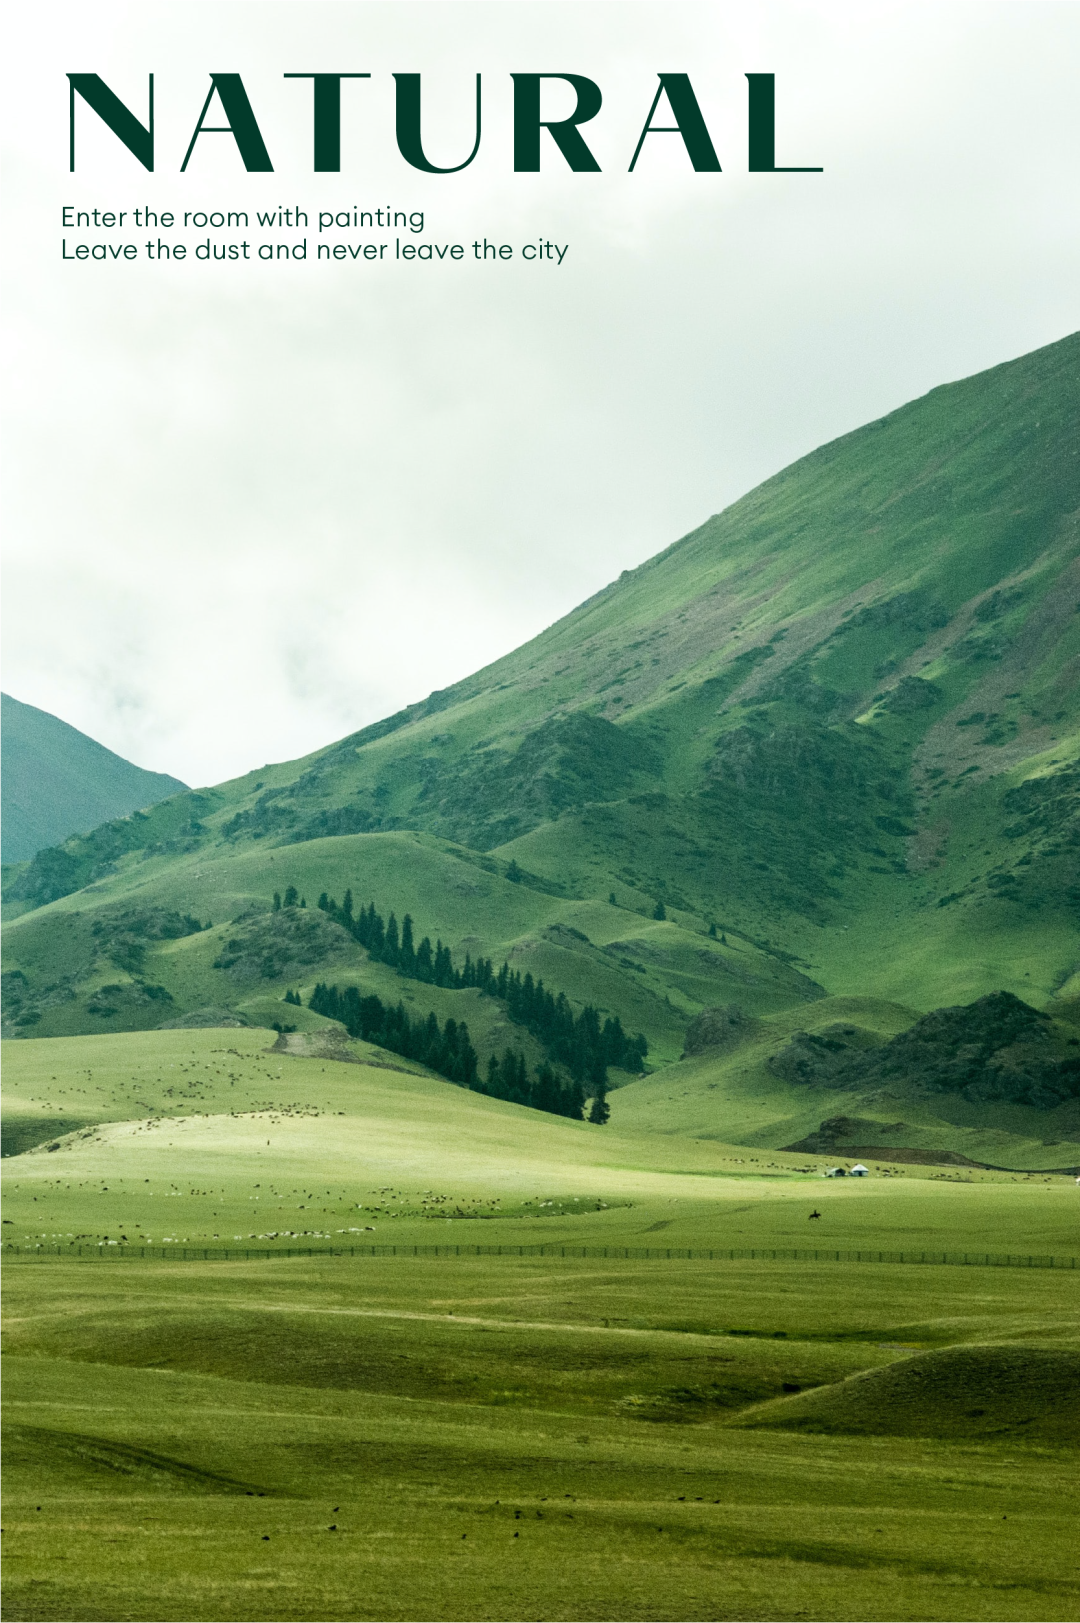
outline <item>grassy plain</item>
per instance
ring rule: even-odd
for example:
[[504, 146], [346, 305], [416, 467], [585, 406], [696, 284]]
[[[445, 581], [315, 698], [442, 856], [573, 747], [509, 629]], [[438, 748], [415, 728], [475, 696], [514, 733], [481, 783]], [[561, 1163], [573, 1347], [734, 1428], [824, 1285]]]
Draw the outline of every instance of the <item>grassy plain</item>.
[[[1077, 1272], [927, 1266], [533, 1256], [213, 1258], [214, 1244], [432, 1243], [829, 1246], [1075, 1253], [1077, 1191], [1071, 1180], [900, 1166], [861, 1182], [822, 1180], [824, 1159], [561, 1120], [466, 1093], [355, 1045], [361, 1065], [268, 1052], [268, 1033], [219, 1028], [8, 1044], [8, 1111], [38, 1146], [6, 1161], [4, 1235], [21, 1246], [100, 1242], [103, 1260], [13, 1257], [7, 1274], [7, 1617], [11, 1619], [738, 1618], [1051, 1619], [1080, 1617], [1070, 1498], [1075, 1462], [1067, 1423], [982, 1395], [987, 1358], [1046, 1368], [1080, 1355]], [[910, 1398], [897, 1435], [866, 1425], [867, 1388], [849, 1384], [960, 1350], [969, 1358], [970, 1400], [952, 1384], [953, 1428], [940, 1437], [939, 1410]], [[120, 1236], [205, 1245], [207, 1262], [136, 1260]], [[819, 1419], [784, 1409], [822, 1394]]]
[[[272, 1052], [266, 1031], [211, 1029], [6, 1043], [5, 1117], [23, 1142], [36, 1135], [39, 1148], [7, 1162], [3, 1233], [17, 1244], [113, 1241], [227, 1246], [265, 1237], [419, 1243], [480, 1238], [485, 1242], [703, 1246], [830, 1246], [1070, 1253], [1075, 1250], [1077, 1190], [1070, 1177], [879, 1163], [871, 1180], [822, 1180], [831, 1159], [619, 1127], [617, 1092], [612, 1124], [600, 1128], [489, 1099], [387, 1063], [393, 1058], [354, 1044], [363, 1065]], [[482, 1225], [463, 1227], [460, 1214], [483, 1214]]]
[[25, 1263], [9, 1273], [7, 1582], [9, 1619], [696, 1618], [1076, 1618], [1080, 1602], [1071, 1496], [1076, 1454], [1004, 1426], [995, 1436], [863, 1436], [732, 1427], [737, 1415], [788, 1401], [782, 1394], [909, 1358], [911, 1347], [1019, 1338], [1024, 1346], [1076, 1344], [1075, 1302], [1059, 1276], [989, 1270], [765, 1264], [603, 1264], [510, 1258], [297, 1260], [253, 1264]]

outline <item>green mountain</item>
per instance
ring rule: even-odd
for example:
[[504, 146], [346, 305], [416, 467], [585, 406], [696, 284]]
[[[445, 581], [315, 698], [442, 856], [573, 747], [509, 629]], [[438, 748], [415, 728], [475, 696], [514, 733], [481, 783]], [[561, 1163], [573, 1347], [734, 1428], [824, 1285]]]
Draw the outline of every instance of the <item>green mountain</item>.
[[[776, 1049], [841, 1002], [846, 1020], [890, 1038], [925, 1011], [1006, 990], [1032, 1007], [1057, 1006], [1077, 992], [1077, 723], [1080, 334], [917, 400], [801, 459], [491, 667], [299, 761], [271, 766], [210, 790], [184, 793], [43, 852], [6, 875], [10, 1030], [40, 1036], [149, 1027], [225, 1008], [254, 1023], [319, 1017], [283, 1006], [284, 990], [351, 983], [413, 1012], [466, 1021], [482, 1062], [511, 1043], [537, 1063], [544, 1045], [476, 987], [423, 984], [372, 958], [331, 908], [300, 930], [300, 907], [271, 912], [273, 894], [293, 885], [311, 910], [321, 893], [412, 915], [415, 936], [532, 976], [649, 1039], [649, 1067], [680, 1061], [688, 1025], [703, 1009], [722, 1007], [777, 1027]], [[774, 1124], [786, 1145], [853, 1107], [853, 1095], [822, 1090]], [[627, 1079], [626, 1103], [660, 1083]], [[800, 1086], [768, 1073], [778, 1090]]]
[[107, 821], [157, 803], [187, 787], [176, 778], [137, 767], [53, 715], [3, 694], [0, 699], [2, 705], [3, 863], [21, 862], [77, 833], [86, 832]]

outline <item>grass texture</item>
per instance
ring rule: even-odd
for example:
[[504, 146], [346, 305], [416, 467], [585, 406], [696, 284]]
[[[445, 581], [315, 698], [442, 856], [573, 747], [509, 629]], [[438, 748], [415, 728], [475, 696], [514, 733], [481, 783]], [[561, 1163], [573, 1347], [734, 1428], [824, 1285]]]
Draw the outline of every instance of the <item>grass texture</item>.
[[1062, 1251], [1073, 1247], [1077, 1190], [1071, 1180], [904, 1166], [859, 1182], [822, 1179], [823, 1159], [547, 1118], [408, 1071], [271, 1053], [266, 1034], [225, 1028], [10, 1044], [9, 1085], [16, 1122], [69, 1126], [5, 1163], [5, 1237], [93, 1235], [107, 1260], [13, 1259], [7, 1273], [7, 1616], [13, 1619], [739, 1618], [1072, 1619], [1080, 1610], [1070, 1492], [1075, 1460], [1072, 1376], [1080, 1350], [1076, 1273], [1007, 1269], [501, 1256], [308, 1258], [191, 1262], [125, 1260], [119, 1235], [231, 1242], [234, 1235], [303, 1234], [314, 1249], [353, 1230], [382, 1242], [766, 1244], [941, 1244]]

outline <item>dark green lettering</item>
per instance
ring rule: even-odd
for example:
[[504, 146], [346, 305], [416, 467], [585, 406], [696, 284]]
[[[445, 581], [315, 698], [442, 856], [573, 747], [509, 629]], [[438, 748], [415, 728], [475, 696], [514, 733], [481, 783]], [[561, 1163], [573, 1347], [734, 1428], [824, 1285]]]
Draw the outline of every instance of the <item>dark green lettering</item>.
[[474, 143], [468, 158], [462, 163], [455, 166], [440, 167], [429, 162], [423, 150], [421, 134], [421, 75], [409, 73], [395, 73], [396, 89], [396, 135], [399, 151], [409, 164], [421, 171], [434, 174], [456, 173], [468, 166], [475, 158], [479, 148], [481, 136], [481, 74], [476, 74], [476, 130]]
[[821, 173], [822, 168], [792, 167], [777, 167], [775, 163], [775, 76], [771, 74], [759, 74], [747, 73], [746, 77], [749, 83], [748, 143], [750, 172]]
[[154, 170], [154, 75], [149, 75], [149, 111], [148, 124], [145, 128], [96, 73], [69, 73], [69, 169], [75, 170], [75, 96], [77, 92], [147, 170]]
[[[602, 94], [598, 85], [590, 79], [570, 73], [514, 73], [514, 172], [538, 172], [540, 168], [540, 131], [547, 128], [573, 172], [597, 172], [601, 169], [576, 126], [595, 117], [602, 105]], [[541, 83], [542, 79], [563, 79], [573, 87], [578, 97], [574, 112], [563, 120], [545, 120], [540, 117]]]
[[[185, 171], [196, 141], [202, 133], [227, 133], [233, 135], [247, 172], [273, 172], [273, 168], [240, 75], [231, 73], [211, 73], [211, 86], [181, 167], [181, 174]], [[219, 97], [222, 108], [229, 123], [224, 126], [205, 126], [203, 122], [215, 92]]]
[[314, 172], [340, 172], [340, 138], [341, 116], [340, 86], [342, 78], [371, 78], [370, 73], [285, 73], [284, 78], [311, 78], [314, 83]]
[[[676, 133], [681, 135], [695, 172], [720, 172], [721, 167], [688, 75], [683, 73], [659, 73], [660, 83], [629, 166], [629, 172], [633, 172], [646, 136], [651, 133]], [[665, 92], [676, 123], [672, 126], [652, 126], [652, 120], [661, 97]]]

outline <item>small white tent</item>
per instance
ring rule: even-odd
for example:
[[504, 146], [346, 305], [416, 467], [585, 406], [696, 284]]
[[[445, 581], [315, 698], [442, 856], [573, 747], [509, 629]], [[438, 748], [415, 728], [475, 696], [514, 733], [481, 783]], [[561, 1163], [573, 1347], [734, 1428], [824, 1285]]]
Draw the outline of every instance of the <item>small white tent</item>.
[[869, 1169], [860, 1162], [850, 1169], [850, 1176], [863, 1177], [869, 1175]]

